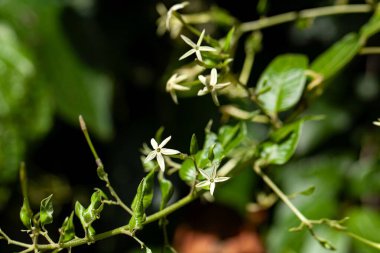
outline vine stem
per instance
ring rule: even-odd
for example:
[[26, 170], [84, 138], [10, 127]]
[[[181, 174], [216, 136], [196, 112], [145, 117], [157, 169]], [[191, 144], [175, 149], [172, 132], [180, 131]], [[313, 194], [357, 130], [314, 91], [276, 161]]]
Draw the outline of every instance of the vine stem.
[[[143, 224], [144, 225], [148, 224], [165, 217], [181, 207], [186, 205], [198, 197], [199, 194], [190, 194], [175, 203], [169, 206], [164, 209], [153, 214], [147, 217]], [[88, 238], [77, 238], [70, 241], [56, 245], [58, 244], [53, 245], [49, 244], [42, 244], [36, 245], [37, 249], [42, 250], [50, 250], [59, 248], [61, 249], [66, 248], [70, 248], [74, 247], [88, 243]], [[125, 234], [129, 229], [129, 225], [125, 225], [99, 234], [94, 236], [92, 242], [101, 240], [117, 235], [121, 234]], [[23, 243], [16, 242], [13, 244], [26, 248], [31, 246]]]
[[6, 234], [5, 233], [5, 232], [0, 229], [0, 236], [1, 234], [0, 238], [0, 240], [2, 236], [5, 240], [6, 240], [8, 244], [19, 246], [25, 248], [30, 249], [34, 246], [29, 244], [13, 240]]
[[372, 6], [368, 4], [354, 4], [350, 5], [339, 5], [306, 9], [298, 12], [296, 11], [281, 14], [269, 17], [262, 18], [258, 20], [242, 23], [238, 28], [239, 31], [243, 33], [258, 30], [272, 26], [293, 21], [304, 18], [314, 18], [324, 16], [336, 15], [340, 14], [359, 13], [367, 13], [373, 10]]
[[364, 55], [369, 54], [380, 54], [380, 47], [365, 47], [361, 49], [359, 53], [360, 54]]
[[296, 216], [301, 222], [303, 224], [311, 231], [313, 226], [309, 219], [304, 216], [293, 204], [289, 199], [269, 177], [263, 172], [262, 171], [260, 167], [259, 162], [255, 162], [254, 165], [254, 170], [264, 181], [274, 192], [288, 207]]

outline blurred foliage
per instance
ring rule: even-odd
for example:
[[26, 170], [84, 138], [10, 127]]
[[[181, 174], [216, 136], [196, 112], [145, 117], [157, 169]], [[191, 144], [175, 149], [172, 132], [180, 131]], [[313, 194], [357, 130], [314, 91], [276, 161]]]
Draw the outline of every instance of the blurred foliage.
[[68, 42], [64, 34], [60, 16], [65, 5], [65, 1], [16, 0], [18, 1], [1, 1], [0, 14], [0, 73], [1, 77], [0, 92], [0, 147], [7, 147], [0, 149], [0, 184], [14, 180], [16, 172], [28, 146], [33, 141], [41, 138], [52, 128], [54, 116], [57, 114], [66, 121], [74, 125], [78, 125], [77, 120], [80, 114], [84, 115], [98, 138], [109, 139], [112, 134], [111, 109], [112, 89], [112, 82], [107, 76], [86, 66], [75, 54]]

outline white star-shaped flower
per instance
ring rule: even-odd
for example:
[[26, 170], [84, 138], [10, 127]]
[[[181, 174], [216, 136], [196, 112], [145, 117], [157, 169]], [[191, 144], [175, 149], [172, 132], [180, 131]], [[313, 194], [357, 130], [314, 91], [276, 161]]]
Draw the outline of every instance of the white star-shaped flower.
[[203, 89], [199, 90], [197, 94], [198, 96], [202, 96], [208, 93], [211, 93], [212, 98], [214, 102], [219, 107], [219, 103], [217, 95], [217, 90], [222, 89], [231, 84], [229, 82], [217, 84], [217, 72], [216, 68], [212, 68], [210, 76], [208, 81], [208, 78], [202, 75], [199, 75], [198, 78], [202, 84], [204, 84], [205, 87]]
[[176, 4], [171, 7], [167, 13], [166, 20], [166, 28], [169, 32], [170, 28], [170, 23], [173, 13], [174, 12], [180, 10], [178, 9], [183, 9], [185, 7], [190, 3], [186, 1], [187, 2], [181, 2], [183, 3]]
[[168, 11], [164, 4], [160, 3], [156, 4], [156, 9], [160, 16], [157, 21], [157, 34], [159, 35], [163, 35], [166, 31], [170, 31], [170, 34], [172, 38], [176, 38], [181, 30], [183, 26], [180, 20], [171, 18], [173, 17], [173, 12], [178, 11], [178, 10], [183, 8], [188, 5], [188, 2], [185, 2], [172, 6]]
[[151, 161], [152, 159], [156, 158], [159, 166], [162, 171], [164, 172], [165, 170], [165, 161], [163, 157], [163, 155], [172, 155], [179, 154], [180, 152], [176, 150], [173, 149], [163, 148], [170, 140], [171, 138], [171, 136], [170, 136], [165, 139], [159, 144], [157, 142], [153, 137], [151, 140], [151, 146], [153, 147], [153, 151], [150, 152], [145, 159], [144, 163], [145, 162]]
[[205, 31], [204, 28], [196, 44], [187, 37], [183, 35], [181, 35], [181, 38], [192, 48], [180, 57], [179, 60], [181, 60], [195, 53], [198, 60], [202, 62], [203, 61], [201, 53], [201, 51], [216, 51], [216, 49], [208, 46], [201, 46], [202, 41], [204, 36]]
[[196, 183], [196, 187], [202, 187], [209, 186], [210, 194], [213, 195], [215, 188], [216, 183], [226, 181], [231, 177], [217, 177], [217, 167], [218, 166], [214, 165], [212, 167], [211, 175], [206, 172], [205, 170], [201, 169], [199, 170], [202, 175], [206, 180], [204, 181], [202, 181], [197, 184]]
[[380, 118], [378, 118], [377, 121], [373, 121], [373, 124], [377, 126], [380, 126]]
[[177, 95], [176, 96], [176, 91], [185, 91], [190, 90], [190, 88], [185, 86], [180, 85], [179, 83], [187, 79], [187, 75], [175, 73], [175, 74], [172, 75], [167, 82], [166, 87], [166, 91], [170, 93], [173, 100], [176, 104], [178, 104]]

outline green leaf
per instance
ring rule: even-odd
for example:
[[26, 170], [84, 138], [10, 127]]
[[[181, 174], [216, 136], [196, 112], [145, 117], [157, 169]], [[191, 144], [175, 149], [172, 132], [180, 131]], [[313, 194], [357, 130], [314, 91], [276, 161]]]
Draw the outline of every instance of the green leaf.
[[298, 102], [302, 95], [306, 81], [305, 71], [308, 63], [306, 56], [294, 54], [285, 54], [277, 57], [271, 62], [262, 74], [257, 85], [256, 93], [259, 94], [258, 98], [259, 102], [264, 110], [271, 115], [275, 115], [279, 112], [287, 110], [294, 106]]
[[179, 175], [181, 179], [182, 180], [187, 183], [190, 184], [191, 184], [196, 180], [197, 172], [192, 159], [186, 159], [182, 164], [179, 171]]
[[198, 149], [198, 142], [195, 134], [193, 134], [191, 139], [190, 148], [190, 155], [195, 155], [198, 151], [199, 147]]
[[73, 221], [73, 217], [74, 213], [73, 211], [70, 216], [65, 218], [64, 222], [59, 231], [60, 231], [60, 234], [59, 243], [62, 243], [67, 242], [75, 238], [75, 229]]
[[271, 136], [271, 140], [262, 144], [260, 156], [267, 164], [272, 164], [281, 165], [287, 162], [295, 152], [300, 136], [302, 127], [304, 120], [300, 120], [285, 126], [275, 131]]
[[88, 224], [90, 224], [100, 217], [100, 213], [102, 212], [104, 205], [103, 200], [107, 199], [107, 197], [104, 192], [99, 189], [95, 189], [97, 190], [92, 194], [91, 199], [90, 205], [84, 210], [83, 215], [84, 221]]
[[235, 27], [232, 27], [229, 31], [224, 41], [223, 50], [224, 52], [228, 52], [230, 50], [233, 37], [233, 36], [235, 32]]
[[361, 29], [360, 32], [361, 39], [365, 41], [370, 37], [379, 32], [380, 30], [380, 5], [378, 5], [376, 11], [369, 21], [369, 22], [364, 25]]
[[159, 143], [160, 143], [162, 139], [162, 135], [165, 128], [162, 126], [156, 131], [155, 136], [155, 140]]
[[221, 127], [219, 130], [218, 135], [218, 139], [222, 146], [224, 155], [226, 155], [234, 148], [238, 146], [245, 137], [246, 137], [247, 133], [246, 125], [242, 123], [241, 124], [237, 124], [234, 126], [230, 126], [226, 125]]
[[160, 210], [164, 209], [172, 196], [174, 191], [173, 186], [173, 185], [170, 181], [166, 179], [162, 176], [163, 177], [159, 177], [159, 182], [160, 186], [161, 196]]
[[53, 221], [53, 216], [54, 208], [53, 210], [52, 195], [53, 197], [52, 193], [51, 195], [42, 200], [40, 204], [40, 222], [42, 227], [43, 227], [48, 224], [51, 224]]
[[311, 65], [311, 69], [316, 72], [323, 75], [324, 79], [328, 79], [333, 76], [349, 63], [358, 52], [361, 46], [359, 38], [356, 34], [352, 33], [345, 36], [320, 55], [313, 61]]
[[133, 211], [133, 214], [129, 222], [129, 226], [130, 230], [137, 230], [141, 229], [145, 220], [145, 212], [146, 208], [150, 205], [153, 198], [154, 171], [155, 170], [151, 170], [148, 175], [144, 178], [143, 178], [138, 187], [137, 192], [133, 200], [131, 207]]

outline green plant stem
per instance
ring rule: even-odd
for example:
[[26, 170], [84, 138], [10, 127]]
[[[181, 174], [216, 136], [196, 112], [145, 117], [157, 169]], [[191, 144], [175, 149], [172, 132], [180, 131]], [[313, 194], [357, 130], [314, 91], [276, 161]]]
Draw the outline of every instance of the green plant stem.
[[[178, 209], [186, 205], [195, 199], [200, 195], [198, 194], [190, 194], [175, 203], [169, 206], [164, 209], [153, 214], [147, 217], [143, 224], [144, 225], [151, 223], [165, 217], [173, 212]], [[90, 241], [86, 238], [78, 238], [67, 242], [59, 244], [39, 244], [35, 246], [40, 250], [51, 250], [61, 248], [70, 248], [85, 244], [86, 244]], [[125, 234], [129, 229], [129, 225], [125, 225], [99, 234], [98, 234], [93, 237], [91, 243], [97, 241], [101, 240], [117, 235], [121, 234]], [[32, 245], [17, 242], [13, 244], [26, 248]]]
[[[96, 151], [89, 134], [84, 120], [82, 116], [80, 114], [79, 118], [80, 126], [83, 133], [86, 139], [88, 145], [95, 159], [97, 165], [100, 170], [104, 171], [104, 166]], [[101, 179], [106, 182], [106, 186], [111, 194], [113, 196], [120, 207], [130, 214], [133, 215], [133, 211], [124, 203], [113, 188], [110, 182], [109, 181], [108, 176], [105, 172], [105, 175]]]
[[254, 165], [254, 170], [263, 180], [274, 192], [288, 207], [296, 216], [301, 222], [303, 224], [310, 230], [311, 230], [313, 226], [309, 219], [306, 218], [293, 204], [289, 199], [268, 176], [263, 172], [262, 171], [257, 161]]
[[242, 70], [240, 74], [239, 81], [240, 83], [246, 86], [249, 79], [253, 65], [255, 56], [255, 54], [254, 50], [246, 50], [246, 56], [243, 65]]
[[351, 237], [369, 246], [378, 250], [380, 250], [380, 243], [376, 243], [367, 239], [364, 238], [351, 232], [347, 232], [346, 234]]
[[[31, 244], [24, 243], [17, 241], [13, 240], [6, 234], [5, 233], [5, 232], [0, 229], [0, 239], [5, 239], [7, 242], [9, 244], [18, 246], [29, 249], [33, 247]], [[1, 238], [2, 237], [4, 238]]]
[[380, 54], [380, 47], [365, 47], [361, 49], [359, 53], [359, 54], [363, 55], [372, 54]]
[[314, 18], [324, 16], [336, 15], [340, 14], [359, 13], [367, 13], [373, 10], [372, 6], [368, 4], [354, 4], [350, 5], [338, 5], [332, 6], [307, 9], [297, 12], [295, 11], [264, 18], [254, 21], [243, 23], [237, 29], [242, 33], [258, 30], [276, 25], [293, 21], [304, 18]]

